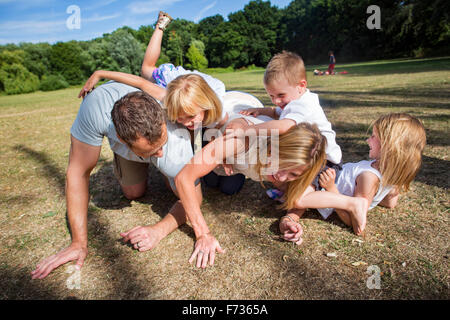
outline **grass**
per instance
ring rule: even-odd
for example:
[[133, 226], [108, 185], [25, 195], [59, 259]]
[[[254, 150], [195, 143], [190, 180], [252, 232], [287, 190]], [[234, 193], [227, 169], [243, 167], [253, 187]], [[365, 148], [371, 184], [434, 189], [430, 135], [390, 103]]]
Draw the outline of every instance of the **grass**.
[[[365, 141], [369, 124], [380, 115], [389, 112], [408, 112], [420, 118], [426, 126], [428, 143], [424, 153], [422, 169], [408, 192], [402, 196], [398, 207], [392, 210], [377, 207], [369, 213], [365, 238], [357, 237], [333, 215], [329, 221], [322, 221], [315, 210], [308, 211], [301, 222], [304, 228], [304, 243], [299, 246], [279, 240], [278, 219], [283, 214], [265, 194], [259, 183], [247, 180], [242, 191], [231, 198], [212, 189], [205, 189], [203, 211], [210, 228], [227, 252], [216, 259], [216, 265], [201, 271], [188, 264], [194, 241], [191, 226], [183, 226], [165, 239], [152, 251], [138, 253], [120, 242], [119, 233], [138, 225], [156, 223], [176, 199], [165, 187], [162, 177], [152, 168], [148, 193], [137, 201], [126, 201], [112, 173], [112, 154], [105, 139], [99, 163], [92, 174], [90, 187], [91, 197], [88, 214], [89, 254], [81, 273], [81, 290], [69, 290], [66, 285], [68, 266], [62, 266], [43, 280], [31, 280], [29, 274], [39, 261], [70, 244], [70, 234], [67, 226], [64, 187], [70, 139], [70, 128], [79, 107], [78, 88], [0, 97], [0, 281], [2, 285], [0, 299], [343, 299], [449, 299], [449, 180], [450, 58], [380, 61], [337, 66], [337, 71], [348, 70], [347, 75], [313, 77], [312, 70], [326, 66], [308, 66], [308, 85], [311, 91], [318, 93], [327, 116], [334, 126], [346, 162], [367, 159], [368, 150]], [[242, 90], [256, 95], [267, 105], [271, 105], [262, 85], [263, 70], [251, 70], [234, 73], [219, 73], [215, 75], [226, 83], [228, 90]], [[381, 290], [367, 289], [367, 267], [377, 265], [381, 270]]]

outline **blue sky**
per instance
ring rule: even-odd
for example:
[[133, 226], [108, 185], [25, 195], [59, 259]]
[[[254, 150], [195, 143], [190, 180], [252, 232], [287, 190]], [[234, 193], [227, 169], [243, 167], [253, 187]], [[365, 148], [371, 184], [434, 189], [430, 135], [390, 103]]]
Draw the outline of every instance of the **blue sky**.
[[[0, 0], [0, 44], [26, 42], [45, 42], [54, 43], [59, 41], [80, 40], [89, 40], [100, 36], [104, 33], [109, 33], [122, 26], [127, 26], [137, 29], [142, 25], [146, 25], [155, 23], [159, 10], [167, 11], [173, 18], [181, 18], [196, 22], [203, 18], [217, 14], [221, 14], [225, 19], [228, 14], [242, 9], [250, 0], [68, 0]], [[67, 9], [72, 5], [78, 6], [80, 10], [81, 21], [79, 29], [69, 29], [65, 23], [74, 11], [67, 13]], [[287, 6], [291, 0], [270, 0], [271, 4], [281, 8]]]

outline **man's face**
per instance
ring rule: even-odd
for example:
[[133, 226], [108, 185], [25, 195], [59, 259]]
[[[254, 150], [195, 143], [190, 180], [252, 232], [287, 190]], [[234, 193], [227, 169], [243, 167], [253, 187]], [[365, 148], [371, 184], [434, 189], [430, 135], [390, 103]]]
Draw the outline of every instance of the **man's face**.
[[145, 137], [139, 136], [136, 140], [129, 148], [139, 157], [145, 159], [154, 156], [159, 158], [163, 156], [163, 147], [167, 142], [167, 128], [164, 123], [162, 127], [162, 134], [160, 139], [154, 143], [150, 143]]

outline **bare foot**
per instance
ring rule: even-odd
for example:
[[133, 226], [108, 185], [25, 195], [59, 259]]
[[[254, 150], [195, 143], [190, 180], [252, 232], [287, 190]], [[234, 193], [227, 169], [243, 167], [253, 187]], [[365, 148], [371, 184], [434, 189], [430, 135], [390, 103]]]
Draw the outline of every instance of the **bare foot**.
[[364, 230], [366, 226], [367, 218], [368, 203], [367, 199], [360, 197], [355, 197], [353, 207], [351, 211], [350, 210], [351, 216], [352, 224], [355, 234], [360, 235], [361, 235]]

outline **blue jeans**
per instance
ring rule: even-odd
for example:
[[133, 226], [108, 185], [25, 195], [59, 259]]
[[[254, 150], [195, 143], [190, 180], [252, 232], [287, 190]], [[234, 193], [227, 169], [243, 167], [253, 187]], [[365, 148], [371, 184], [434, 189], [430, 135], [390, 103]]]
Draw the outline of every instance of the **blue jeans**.
[[204, 182], [208, 187], [213, 187], [217, 188], [218, 187], [220, 191], [228, 195], [232, 195], [238, 193], [242, 188], [244, 184], [245, 180], [245, 175], [241, 174], [238, 174], [230, 176], [220, 176], [213, 172], [211, 172], [202, 178]]

